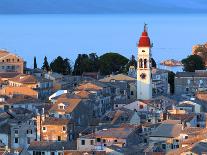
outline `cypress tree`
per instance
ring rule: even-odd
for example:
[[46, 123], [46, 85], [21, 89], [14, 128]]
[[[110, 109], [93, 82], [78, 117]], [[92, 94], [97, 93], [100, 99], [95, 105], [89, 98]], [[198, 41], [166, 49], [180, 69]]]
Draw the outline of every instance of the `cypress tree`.
[[34, 58], [34, 69], [38, 68], [37, 67], [36, 56]]

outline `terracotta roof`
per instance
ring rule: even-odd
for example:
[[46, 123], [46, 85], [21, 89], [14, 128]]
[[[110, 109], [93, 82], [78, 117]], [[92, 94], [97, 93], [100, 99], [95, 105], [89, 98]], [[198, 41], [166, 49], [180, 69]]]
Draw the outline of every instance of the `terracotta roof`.
[[0, 57], [2, 57], [8, 55], [10, 53], [8, 51], [1, 49], [0, 50]]
[[74, 144], [75, 143], [67, 142], [60, 142], [44, 141], [35, 141], [31, 142], [31, 143], [28, 149], [28, 150], [41, 151], [62, 151], [64, 147], [64, 150], [74, 150], [76, 148]]
[[[52, 109], [51, 107], [50, 112], [55, 111], [60, 112], [71, 113], [77, 106], [82, 101], [81, 99], [77, 99], [71, 98], [72, 99], [68, 98], [60, 98], [55, 102], [57, 103], [53, 104]], [[58, 105], [61, 103], [63, 103], [65, 105], [65, 109], [59, 109]]]
[[192, 120], [195, 116], [195, 114], [169, 114], [169, 118], [173, 120], [181, 120], [183, 122], [188, 122]]
[[185, 127], [183, 131], [181, 133], [189, 135], [196, 135], [200, 134], [200, 133], [203, 129], [204, 128], [196, 127]]
[[124, 139], [128, 137], [130, 134], [136, 130], [136, 128], [132, 127], [121, 127], [123, 128], [119, 127], [121, 128], [112, 128], [100, 130], [92, 134], [87, 135], [80, 137], [83, 138], [120, 138]]
[[82, 151], [74, 150], [70, 150], [68, 151], [64, 151], [64, 155], [85, 155], [83, 154], [92, 155], [106, 155], [106, 152], [104, 151]]
[[1, 74], [0, 72], [0, 77], [3, 78], [9, 78], [7, 79], [12, 78], [13, 78], [19, 75], [20, 75], [20, 73], [12, 72], [2, 72]]
[[122, 74], [118, 74], [116, 75], [110, 75], [109, 77], [105, 77], [105, 78], [99, 80], [99, 81], [104, 82], [111, 82], [112, 80], [119, 81], [136, 81], [136, 79], [126, 75]]
[[59, 118], [50, 117], [46, 117], [43, 123], [43, 125], [66, 125], [71, 121], [69, 119]]
[[84, 99], [85, 99], [89, 98], [89, 96], [91, 93], [87, 91], [84, 90], [80, 91], [74, 94]]
[[74, 89], [79, 90], [101, 90], [104, 88], [96, 84], [89, 82], [86, 83], [81, 84]]
[[8, 98], [6, 101], [6, 103], [12, 104], [16, 104], [31, 103], [40, 103], [40, 100], [32, 98], [31, 96], [23, 95], [15, 95], [11, 98]]
[[11, 81], [24, 84], [36, 84], [38, 82], [36, 78], [34, 77], [36, 76], [31, 75], [21, 74], [15, 77], [10, 79], [10, 81]]

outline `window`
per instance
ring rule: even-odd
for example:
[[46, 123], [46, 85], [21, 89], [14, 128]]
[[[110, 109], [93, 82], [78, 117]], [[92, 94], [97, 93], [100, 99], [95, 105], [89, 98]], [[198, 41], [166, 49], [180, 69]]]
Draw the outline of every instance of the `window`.
[[17, 59], [17, 62], [19, 62], [19, 59]]
[[61, 141], [61, 136], [58, 136], [58, 141]]
[[164, 149], [166, 149], [166, 144], [162, 144], [162, 149], [166, 150]]
[[117, 140], [114, 140], [114, 142], [117, 142]]
[[19, 140], [16, 136], [14, 139], [14, 143], [18, 143]]
[[139, 68], [143, 68], [143, 60], [141, 59], [139, 59]]
[[46, 127], [41, 128], [43, 129], [44, 132], [46, 129]]
[[2, 66], [2, 69], [4, 69], [4, 66]]
[[85, 145], [85, 140], [81, 140], [81, 145]]
[[4, 60], [1, 61], [4, 62]]
[[142, 50], [142, 52], [145, 52], [145, 50]]
[[148, 118], [148, 122], [151, 122], [150, 118], [149, 120]]
[[51, 152], [50, 155], [55, 155], [55, 152]]
[[64, 109], [64, 106], [59, 106], [59, 109]]
[[63, 155], [63, 152], [58, 152], [58, 155]]
[[145, 107], [143, 105], [139, 105], [139, 108], [142, 109]]
[[147, 59], [144, 59], [144, 68], [147, 68]]
[[27, 137], [27, 144], [30, 144], [30, 137]]
[[97, 142], [101, 142], [101, 139], [99, 138], [97, 138]]
[[134, 94], [134, 92], [132, 90], [131, 93], [132, 97]]
[[66, 127], [64, 125], [63, 127], [63, 131], [66, 131]]
[[118, 107], [118, 105], [114, 105], [117, 107]]
[[15, 134], [18, 134], [18, 129], [16, 129], [14, 130]]
[[90, 144], [93, 145], [94, 145], [94, 140], [90, 140]]

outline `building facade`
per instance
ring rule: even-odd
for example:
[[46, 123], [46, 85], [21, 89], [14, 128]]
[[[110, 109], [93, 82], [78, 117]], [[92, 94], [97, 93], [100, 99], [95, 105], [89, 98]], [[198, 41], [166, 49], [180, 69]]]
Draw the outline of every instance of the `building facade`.
[[20, 57], [14, 54], [8, 52], [4, 50], [0, 50], [0, 72], [12, 72], [23, 73], [24, 65], [24, 60]]

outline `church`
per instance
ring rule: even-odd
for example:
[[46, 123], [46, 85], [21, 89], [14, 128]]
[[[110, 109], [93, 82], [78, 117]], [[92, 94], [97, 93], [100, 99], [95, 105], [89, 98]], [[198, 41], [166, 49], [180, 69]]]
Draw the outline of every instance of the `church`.
[[145, 100], [149, 100], [152, 99], [152, 76], [151, 57], [151, 47], [152, 47], [149, 36], [148, 37], [147, 27], [145, 23], [144, 29], [138, 43], [138, 58], [137, 63], [138, 61], [137, 70], [137, 99]]

